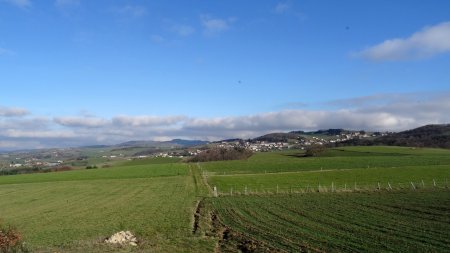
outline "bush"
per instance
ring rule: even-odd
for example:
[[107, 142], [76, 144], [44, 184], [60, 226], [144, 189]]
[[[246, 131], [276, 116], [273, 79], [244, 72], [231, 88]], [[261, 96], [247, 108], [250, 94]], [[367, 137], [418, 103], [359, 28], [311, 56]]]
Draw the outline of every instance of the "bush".
[[247, 149], [238, 147], [233, 147], [235, 148], [214, 148], [204, 151], [190, 159], [189, 162], [205, 162], [212, 161], [233, 160], [243, 160], [249, 158], [253, 153], [253, 152]]
[[312, 145], [307, 148], [305, 154], [306, 157], [311, 157], [320, 156], [326, 149], [326, 147], [322, 145]]
[[25, 247], [20, 234], [17, 230], [10, 226], [5, 226], [0, 223], [0, 252], [3, 253], [10, 253], [29, 252]]

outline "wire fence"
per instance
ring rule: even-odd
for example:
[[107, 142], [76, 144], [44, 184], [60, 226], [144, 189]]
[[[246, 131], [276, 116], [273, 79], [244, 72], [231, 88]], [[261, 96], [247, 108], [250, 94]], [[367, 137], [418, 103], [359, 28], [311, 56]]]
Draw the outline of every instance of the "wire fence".
[[403, 182], [392, 182], [360, 183], [356, 182], [342, 183], [337, 183], [333, 182], [325, 184], [318, 183], [314, 184], [298, 185], [287, 185], [281, 184], [268, 186], [251, 184], [245, 185], [235, 185], [227, 187], [221, 187], [213, 186], [212, 188], [214, 197], [223, 196], [246, 195], [263, 195], [286, 194], [322, 193], [333, 193], [356, 192], [392, 191], [407, 190], [440, 189], [446, 189], [449, 187], [447, 179], [439, 180], [434, 179], [430, 181], [422, 180], [418, 180]]

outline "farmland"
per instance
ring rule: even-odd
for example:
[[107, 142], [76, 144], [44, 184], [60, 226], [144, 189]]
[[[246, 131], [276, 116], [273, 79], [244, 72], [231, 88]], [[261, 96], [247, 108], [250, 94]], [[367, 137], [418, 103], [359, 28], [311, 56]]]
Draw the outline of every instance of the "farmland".
[[246, 161], [236, 161], [216, 162], [199, 164], [209, 184], [217, 187], [219, 198], [211, 198], [208, 203], [217, 214], [222, 233], [221, 247], [223, 251], [237, 249], [261, 252], [285, 251], [292, 252], [306, 251], [319, 252], [377, 252], [381, 251], [402, 252], [438, 252], [450, 250], [450, 193], [448, 189], [448, 181], [450, 174], [449, 151], [440, 149], [418, 149], [395, 147], [347, 147], [341, 148], [329, 149], [318, 157], [304, 157], [301, 153], [291, 152], [258, 153]]
[[450, 250], [450, 191], [442, 191], [398, 192], [390, 193], [314, 193], [297, 195], [259, 196], [244, 196], [224, 197], [211, 199], [211, 203], [223, 223], [233, 231], [228, 231], [228, 238], [238, 237], [242, 241], [246, 241], [247, 245], [239, 245], [243, 247], [271, 251], [276, 250], [294, 252], [304, 251], [319, 252], [378, 252], [382, 251], [399, 252], [442, 252]]
[[95, 252], [126, 251], [131, 249], [110, 247], [102, 243], [105, 238], [116, 232], [123, 230], [132, 230], [140, 241], [137, 251], [172, 252], [182, 252], [192, 250], [199, 252], [210, 252], [215, 243], [210, 239], [192, 236], [192, 218], [199, 192], [199, 187], [195, 182], [193, 173], [186, 164], [158, 164], [154, 165], [126, 166], [104, 169], [71, 171], [67, 172], [10, 176], [0, 177], [0, 216], [4, 222], [15, 225], [22, 232], [29, 247], [34, 250], [46, 252], [52, 251], [75, 252], [84, 251]]
[[260, 153], [255, 154], [247, 160], [229, 161], [220, 161], [201, 164], [202, 168], [210, 174], [247, 174], [277, 172], [295, 172], [299, 171], [349, 169], [358, 168], [387, 168], [407, 166], [421, 166], [450, 165], [450, 150], [436, 149], [424, 149], [397, 147], [347, 147], [343, 148], [337, 148], [328, 150], [318, 157], [303, 157], [302, 151], [288, 151], [282, 152]]
[[336, 149], [329, 149], [319, 157], [304, 157], [296, 152], [258, 153], [246, 161], [233, 161], [206, 163], [200, 165], [208, 179], [209, 184], [217, 187], [220, 193], [244, 192], [246, 187], [248, 192], [302, 191], [300, 192], [319, 190], [354, 190], [382, 188], [386, 189], [403, 188], [446, 187], [450, 178], [450, 151], [439, 149], [418, 149], [395, 147], [348, 147]]
[[[246, 160], [186, 164], [175, 158], [157, 158], [115, 162], [112, 167], [95, 169], [81, 169], [63, 172], [0, 176], [0, 217], [5, 223], [14, 225], [22, 233], [29, 248], [38, 252], [60, 251], [65, 252], [89, 251], [94, 252], [201, 252], [249, 250], [264, 251], [386, 251], [448, 251], [450, 232], [450, 193], [447, 186], [450, 175], [450, 151], [441, 149], [418, 149], [394, 147], [347, 147], [326, 150], [317, 157], [304, 157], [302, 151], [293, 151], [258, 153]], [[136, 234], [139, 242], [137, 248], [108, 246], [102, 240], [120, 230], [129, 230]], [[218, 198], [210, 197], [215, 186], [218, 190]]]

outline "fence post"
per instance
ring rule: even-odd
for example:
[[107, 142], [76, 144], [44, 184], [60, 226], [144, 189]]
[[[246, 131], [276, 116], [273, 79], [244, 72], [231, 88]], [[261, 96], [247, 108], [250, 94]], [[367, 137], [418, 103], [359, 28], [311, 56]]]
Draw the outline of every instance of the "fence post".
[[218, 197], [218, 193], [217, 188], [215, 185], [213, 188], [213, 193], [214, 197]]
[[244, 192], [246, 196], [247, 194], [247, 186], [245, 186], [245, 191]]
[[378, 184], [378, 190], [381, 190], [381, 187], [379, 181]]
[[412, 186], [413, 189], [416, 190], [416, 188], [414, 184], [412, 183], [414, 182], [410, 182]]
[[233, 196], [233, 188], [231, 187], [230, 191], [230, 195]]
[[277, 195], [279, 192], [279, 187], [277, 183], [276, 191]]
[[332, 184], [331, 189], [332, 187], [331, 191], [334, 192], [334, 182], [332, 182]]
[[425, 188], [424, 180], [422, 179], [421, 183], [422, 181], [422, 187]]
[[388, 182], [389, 189], [392, 190], [392, 188], [390, 182]]

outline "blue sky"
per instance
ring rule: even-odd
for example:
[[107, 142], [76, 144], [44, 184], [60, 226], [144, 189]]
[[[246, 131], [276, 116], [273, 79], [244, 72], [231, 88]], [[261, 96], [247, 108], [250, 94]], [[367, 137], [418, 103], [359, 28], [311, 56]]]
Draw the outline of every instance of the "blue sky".
[[309, 130], [333, 127], [374, 130], [403, 130], [424, 124], [449, 122], [450, 94], [450, 2], [445, 0], [421, 1], [404, 0], [394, 1], [220, 1], [172, 1], [0, 0], [0, 149], [59, 146], [118, 142], [131, 139], [160, 139], [183, 138], [212, 140], [233, 137], [253, 137], [269, 131]]

